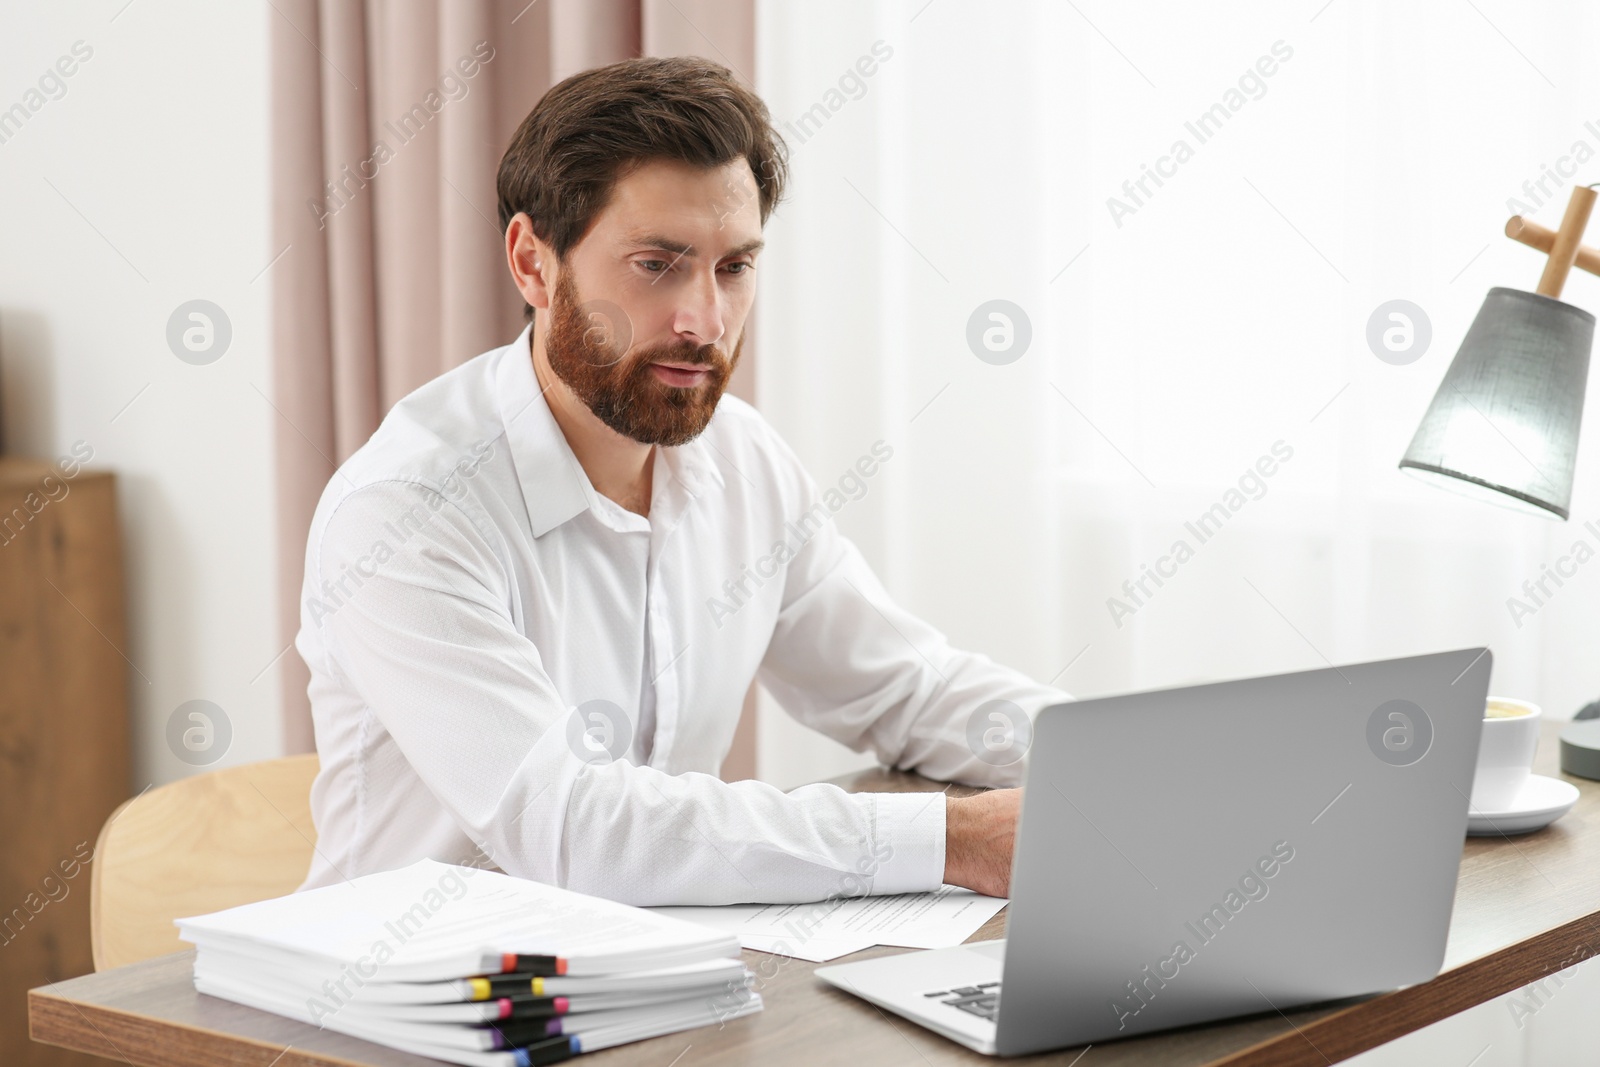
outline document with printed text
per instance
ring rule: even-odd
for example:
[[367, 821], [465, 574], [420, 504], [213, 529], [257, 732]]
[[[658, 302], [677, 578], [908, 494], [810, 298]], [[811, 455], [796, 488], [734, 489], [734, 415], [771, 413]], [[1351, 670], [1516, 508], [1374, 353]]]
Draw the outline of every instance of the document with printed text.
[[946, 885], [935, 891], [888, 896], [832, 898], [808, 904], [745, 904], [716, 907], [675, 906], [648, 909], [735, 934], [744, 947], [822, 963], [876, 945], [918, 948], [943, 948], [962, 944], [1008, 903], [1005, 899], [984, 896], [965, 889]]

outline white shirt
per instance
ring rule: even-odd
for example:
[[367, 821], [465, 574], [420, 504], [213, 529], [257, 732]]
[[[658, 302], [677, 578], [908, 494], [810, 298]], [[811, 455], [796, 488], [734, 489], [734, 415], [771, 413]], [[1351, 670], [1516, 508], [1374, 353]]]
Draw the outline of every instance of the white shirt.
[[[817, 486], [788, 447], [749, 405], [725, 395], [704, 433], [685, 446], [656, 448], [649, 518], [628, 511], [594, 491], [535, 383], [527, 329], [514, 343], [479, 356], [405, 397], [327, 485], [310, 527], [298, 649], [307, 663], [320, 769], [310, 796], [319, 839], [305, 889], [430, 858], [448, 862], [490, 861], [508, 873], [640, 905], [811, 901], [842, 893], [927, 891], [942, 884], [945, 832], [943, 794], [855, 794], [821, 783], [785, 793], [763, 782], [718, 780], [750, 683], [755, 677], [795, 719], [857, 750], [943, 780], [1018, 785], [1023, 764], [995, 767], [973, 755], [967, 724], [981, 703], [1005, 698], [1031, 716], [1068, 696], [975, 654], [952, 650], [941, 633], [896, 605], [830, 518], [839, 490]], [[856, 469], [867, 479], [892, 451], [881, 444]]]

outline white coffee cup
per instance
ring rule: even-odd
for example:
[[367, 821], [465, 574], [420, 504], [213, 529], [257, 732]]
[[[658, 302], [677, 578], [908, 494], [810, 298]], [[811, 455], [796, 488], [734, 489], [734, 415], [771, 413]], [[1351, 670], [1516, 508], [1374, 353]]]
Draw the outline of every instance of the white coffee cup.
[[1518, 794], [1531, 775], [1531, 767], [1539, 739], [1542, 711], [1536, 704], [1512, 698], [1488, 696], [1471, 799], [1471, 808], [1474, 813], [1496, 813], [1510, 810]]

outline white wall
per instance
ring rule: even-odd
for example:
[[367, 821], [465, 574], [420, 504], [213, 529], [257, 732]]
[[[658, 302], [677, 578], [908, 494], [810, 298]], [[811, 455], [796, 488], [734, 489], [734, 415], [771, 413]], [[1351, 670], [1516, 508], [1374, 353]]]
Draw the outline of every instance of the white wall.
[[[1484, 644], [1496, 653], [1493, 686], [1565, 716], [1600, 693], [1600, 563], [1581, 569], [1534, 618], [1517, 627], [1505, 602], [1585, 534], [1582, 521], [1600, 516], [1600, 446], [1593, 379], [1570, 524], [1521, 515], [1438, 492], [1395, 467], [1488, 287], [1534, 288], [1542, 257], [1502, 236], [1509, 200], [1581, 140], [1600, 151], [1600, 80], [1582, 45], [1595, 39], [1595, 8], [1579, 2], [1394, 5], [1376, 0], [1143, 5], [974, 2], [761, 3], [759, 85], [778, 121], [795, 122], [879, 39], [895, 54], [809, 138], [791, 137], [794, 196], [770, 222], [759, 296], [760, 406], [821, 480], [881, 436], [897, 448], [867, 496], [838, 517], [897, 597], [959, 642], [1085, 696]], [[1132, 617], [1113, 622], [1107, 603], [1280, 438], [1295, 458]], [[1134, 214], [1114, 220], [1106, 202], [1164, 153], [1280, 40], [1294, 53]], [[838, 772], [861, 758], [809, 737], [768, 707], [760, 773], [781, 785]], [[1032, 347], [1014, 364], [991, 367], [969, 352], [963, 331], [974, 308], [997, 297], [1022, 305], [1032, 321]], [[1365, 322], [1379, 304], [1399, 296], [1421, 305], [1433, 324], [1431, 348], [1406, 367], [1381, 362], [1366, 346]], [[1565, 298], [1600, 310], [1600, 279], [1575, 272]], [[1558, 225], [1567, 189], [1535, 208], [1539, 223]], [[1574, 180], [1600, 181], [1600, 154]]]
[[[270, 373], [268, 358], [268, 133], [268, 4], [104, 0], [79, 4], [7, 4], [0, 16], [0, 109], [43, 102], [0, 146], [0, 385], [6, 453], [55, 457], [81, 439], [94, 449], [93, 465], [118, 474], [126, 567], [135, 790], [194, 771], [170, 751], [164, 734], [169, 715], [183, 702], [204, 698], [224, 709], [234, 737], [216, 767], [281, 753], [274, 638]], [[232, 320], [232, 344], [218, 361], [201, 367], [180, 361], [166, 344], [167, 320], [177, 306], [196, 297], [212, 301]], [[92, 53], [59, 88], [48, 81], [39, 98], [26, 94], [76, 44]]]

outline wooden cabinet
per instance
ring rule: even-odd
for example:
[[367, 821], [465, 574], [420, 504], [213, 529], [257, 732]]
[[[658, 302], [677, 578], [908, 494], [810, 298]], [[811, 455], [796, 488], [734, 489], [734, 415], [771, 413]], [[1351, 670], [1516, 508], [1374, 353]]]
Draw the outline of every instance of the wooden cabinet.
[[92, 972], [89, 913], [93, 849], [102, 823], [130, 792], [127, 649], [121, 545], [114, 475], [63, 464], [0, 457], [0, 857], [0, 1064], [41, 1066], [102, 1064], [106, 1061], [29, 1041], [25, 993], [30, 987]]

